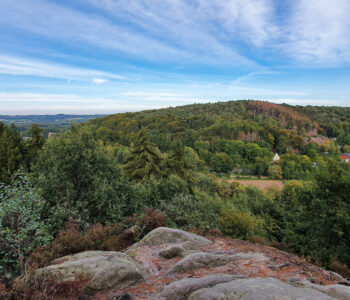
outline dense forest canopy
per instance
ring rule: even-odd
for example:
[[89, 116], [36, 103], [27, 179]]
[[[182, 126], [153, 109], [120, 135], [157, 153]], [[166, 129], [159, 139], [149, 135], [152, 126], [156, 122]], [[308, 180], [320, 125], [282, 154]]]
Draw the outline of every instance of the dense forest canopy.
[[[338, 107], [297, 107], [258, 101], [233, 101], [210, 104], [198, 104], [132, 113], [123, 113], [94, 119], [82, 124], [74, 124], [68, 129], [47, 139], [43, 137], [41, 127], [32, 124], [28, 131], [28, 138], [24, 140], [14, 125], [0, 124], [0, 277], [6, 280], [26, 271], [25, 266], [39, 267], [60, 256], [88, 249], [115, 249], [117, 242], [90, 242], [78, 246], [72, 241], [79, 236], [85, 236], [102, 227], [98, 241], [110, 239], [112, 232], [118, 232], [119, 244], [130, 242], [122, 232], [131, 226], [138, 227], [138, 238], [157, 226], [164, 225], [205, 233], [216, 231], [232, 237], [264, 242], [310, 258], [326, 267], [337, 265], [350, 266], [350, 204], [348, 197], [350, 190], [350, 165], [339, 158], [341, 153], [350, 152], [350, 109]], [[260, 190], [251, 186], [243, 187], [237, 179], [247, 175], [256, 180], [274, 179], [283, 181], [283, 189]]]

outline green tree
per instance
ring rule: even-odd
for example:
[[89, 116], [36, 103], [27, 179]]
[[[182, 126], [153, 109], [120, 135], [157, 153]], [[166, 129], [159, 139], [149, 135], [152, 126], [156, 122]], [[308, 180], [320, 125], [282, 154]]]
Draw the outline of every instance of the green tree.
[[255, 174], [257, 174], [259, 176], [267, 175], [270, 162], [270, 159], [267, 157], [257, 157], [255, 160]]
[[39, 150], [41, 150], [45, 142], [45, 140], [42, 134], [42, 130], [37, 124], [33, 124], [29, 132], [30, 139], [27, 140], [25, 144], [27, 165], [28, 170], [30, 170], [31, 166], [35, 161], [37, 157]]
[[282, 179], [282, 170], [280, 166], [275, 164], [273, 165], [271, 165], [268, 169], [268, 174], [271, 179]]
[[130, 154], [125, 158], [126, 162], [123, 166], [124, 175], [132, 180], [143, 182], [148, 181], [152, 176], [156, 178], [161, 178], [164, 176], [163, 171], [161, 165], [163, 161], [162, 155], [159, 150], [148, 138], [144, 128], [139, 134], [132, 149]]
[[259, 230], [262, 225], [262, 221], [252, 215], [249, 211], [245, 212], [238, 211], [237, 209], [228, 209], [222, 211], [219, 218], [219, 222], [224, 233], [233, 237], [238, 238], [246, 238], [255, 234], [262, 230]]
[[211, 166], [214, 172], [226, 173], [232, 170], [233, 166], [233, 164], [232, 160], [229, 155], [228, 155], [225, 153], [217, 153], [212, 157], [211, 162]]
[[21, 137], [14, 124], [9, 127], [3, 124], [0, 129], [0, 182], [9, 183], [11, 177], [14, 173], [17, 170], [23, 165], [24, 161], [24, 148]]
[[304, 187], [293, 185], [292, 189], [289, 187], [284, 193], [289, 200], [285, 202], [284, 223], [282, 231], [283, 241], [291, 245], [295, 252], [307, 254], [326, 265], [335, 257], [343, 263], [350, 265], [350, 205], [348, 200], [348, 196], [350, 192], [350, 172], [345, 170], [337, 161], [329, 160], [325, 168], [321, 168], [317, 173], [316, 178], [316, 186], [304, 185]]
[[286, 152], [287, 144], [287, 137], [285, 135], [281, 134], [282, 135], [279, 135], [277, 140], [277, 144], [276, 148], [278, 153], [284, 153]]
[[137, 208], [131, 206], [137, 203], [130, 201], [132, 189], [129, 183], [122, 176], [114, 157], [107, 152], [104, 146], [99, 144], [89, 132], [79, 130], [74, 127], [65, 133], [48, 140], [40, 153], [36, 164], [33, 168], [33, 176], [34, 182], [40, 193], [45, 200], [45, 215], [53, 221], [53, 231], [56, 232], [64, 227], [65, 223], [70, 220], [84, 224], [115, 222], [121, 220], [124, 215], [134, 213]]
[[19, 173], [14, 178], [10, 186], [0, 185], [0, 274], [8, 272], [15, 276], [19, 272], [23, 275], [25, 271], [26, 260], [33, 249], [40, 245], [47, 244], [51, 239], [46, 222], [40, 218], [44, 204], [43, 200], [30, 185], [26, 177]]
[[191, 160], [186, 156], [186, 152], [185, 148], [180, 141], [176, 141], [166, 161], [166, 164], [169, 174], [175, 174], [186, 181], [190, 186], [195, 182], [194, 171], [195, 166], [196, 168], [196, 164], [193, 159]]

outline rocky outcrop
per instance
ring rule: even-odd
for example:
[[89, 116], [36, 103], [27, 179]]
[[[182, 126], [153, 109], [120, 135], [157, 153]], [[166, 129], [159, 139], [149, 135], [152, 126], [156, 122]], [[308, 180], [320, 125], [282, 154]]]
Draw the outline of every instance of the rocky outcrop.
[[239, 278], [243, 278], [246, 276], [232, 275], [210, 275], [202, 278], [188, 278], [176, 281], [164, 287], [162, 290], [151, 297], [151, 300], [186, 300], [190, 294], [194, 291], [199, 290], [203, 288], [211, 287], [220, 283], [228, 282]]
[[132, 258], [125, 254], [120, 252], [104, 251], [88, 251], [64, 257], [54, 261], [52, 265], [38, 270], [36, 275], [37, 279], [53, 278], [58, 282], [73, 280], [77, 280], [81, 278], [88, 279], [90, 280], [84, 291], [84, 294], [93, 295], [97, 292], [102, 290], [117, 289], [121, 289], [137, 283], [145, 279], [145, 273], [142, 266], [135, 262]]
[[158, 228], [147, 235], [139, 242], [128, 249], [125, 253], [117, 252], [91, 251], [64, 257], [53, 262], [51, 266], [36, 271], [36, 279], [40, 280], [46, 277], [53, 278], [59, 282], [79, 279], [82, 275], [86, 281], [85, 287], [81, 294], [81, 298], [93, 295], [92, 299], [110, 300], [130, 299], [176, 300], [223, 299], [256, 299], [260, 300], [271, 299], [278, 300], [311, 299], [324, 300], [331, 299], [350, 300], [350, 287], [336, 284], [344, 280], [336, 274], [326, 271], [308, 263], [293, 255], [278, 250], [274, 248], [253, 244], [245, 241], [222, 238], [213, 238], [209, 239], [190, 233], [178, 230], [166, 228]]
[[273, 278], [251, 278], [249, 279], [240, 279], [216, 285], [210, 288], [201, 289], [189, 295], [188, 300], [233, 300], [240, 299], [273, 300], [298, 300], [302, 299], [307, 300], [329, 300], [334, 299], [316, 290], [305, 288], [297, 288]]
[[334, 297], [335, 299], [344, 300], [350, 300], [350, 287], [342, 285], [337, 284], [333, 285], [324, 286], [316, 284], [314, 284], [308, 281], [297, 281], [293, 284], [298, 287], [301, 287], [299, 286], [315, 289], [324, 293], [331, 297]]
[[259, 258], [263, 260], [265, 259], [263, 255], [255, 254], [247, 254], [241, 253], [232, 255], [222, 254], [214, 254], [203, 252], [196, 252], [198, 253], [193, 253], [187, 256], [183, 259], [174, 265], [174, 267], [168, 273], [183, 272], [204, 268], [212, 268], [222, 266], [227, 264], [230, 262], [234, 262], [240, 260], [246, 260]]
[[204, 246], [211, 244], [212, 242], [206, 238], [187, 232], [180, 230], [163, 227], [159, 227], [146, 235], [142, 240], [132, 246], [128, 251], [144, 246], [156, 246], [164, 244], [176, 244], [181, 243], [183, 247], [187, 250], [197, 250]]
[[166, 259], [170, 259], [176, 257], [182, 257], [185, 255], [186, 251], [183, 247], [184, 246], [178, 245], [173, 245], [175, 246], [171, 246], [159, 252], [159, 256], [160, 256]]

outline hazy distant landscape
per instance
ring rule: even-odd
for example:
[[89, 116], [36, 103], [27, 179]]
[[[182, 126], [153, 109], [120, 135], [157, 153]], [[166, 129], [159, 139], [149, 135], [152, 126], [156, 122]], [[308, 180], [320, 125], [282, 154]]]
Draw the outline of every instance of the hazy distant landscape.
[[50, 124], [65, 125], [69, 125], [72, 123], [80, 123], [94, 118], [103, 117], [107, 114], [99, 115], [74, 115], [58, 114], [56, 115], [0, 115], [0, 122], [7, 124], [13, 123], [17, 126], [23, 126], [33, 124], [46, 124], [44, 125]]
[[106, 114], [100, 115], [72, 115], [59, 114], [55, 115], [0, 115], [0, 122], [8, 125], [13, 124], [15, 125], [22, 136], [26, 136], [26, 135], [33, 124], [38, 124], [42, 128], [44, 137], [47, 137], [49, 133], [56, 133], [66, 129], [74, 123], [80, 123], [85, 122], [91, 119], [102, 117], [106, 116]]

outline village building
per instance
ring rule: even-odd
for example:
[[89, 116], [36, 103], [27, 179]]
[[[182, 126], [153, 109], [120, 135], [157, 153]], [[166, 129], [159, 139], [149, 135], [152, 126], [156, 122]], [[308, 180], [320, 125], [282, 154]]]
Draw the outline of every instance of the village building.
[[277, 152], [273, 158], [273, 162], [278, 162], [280, 160], [280, 156], [278, 154]]
[[58, 133], [53, 132], [49, 132], [48, 134], [48, 138], [49, 138], [57, 134]]
[[343, 154], [339, 157], [343, 162], [350, 163], [350, 153], [345, 153]]

